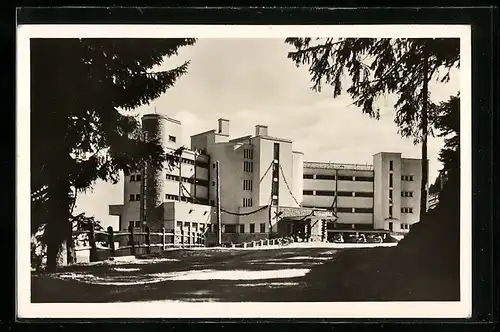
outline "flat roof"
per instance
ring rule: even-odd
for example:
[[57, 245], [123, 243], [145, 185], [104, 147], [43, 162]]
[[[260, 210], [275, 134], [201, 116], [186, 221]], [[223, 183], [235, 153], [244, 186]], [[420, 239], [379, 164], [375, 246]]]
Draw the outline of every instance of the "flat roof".
[[367, 164], [352, 164], [340, 163], [318, 162], [313, 162], [305, 161], [304, 164], [304, 168], [323, 169], [343, 169], [356, 170], [369, 171], [373, 171], [374, 168], [373, 165]]

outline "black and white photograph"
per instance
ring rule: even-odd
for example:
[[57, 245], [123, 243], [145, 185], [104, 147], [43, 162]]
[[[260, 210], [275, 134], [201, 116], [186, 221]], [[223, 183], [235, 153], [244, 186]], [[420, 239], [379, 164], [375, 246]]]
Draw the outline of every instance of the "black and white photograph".
[[457, 25], [402, 26], [169, 26], [27, 25], [18, 27], [17, 101], [18, 105], [17, 277], [19, 317], [90, 318], [276, 317], [361, 318], [468, 318], [471, 314], [471, 102], [470, 27]]

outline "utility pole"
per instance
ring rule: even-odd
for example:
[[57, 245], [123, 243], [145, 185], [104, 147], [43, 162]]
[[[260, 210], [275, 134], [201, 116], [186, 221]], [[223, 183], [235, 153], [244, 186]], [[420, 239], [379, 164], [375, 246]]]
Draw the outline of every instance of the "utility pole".
[[[140, 174], [141, 174], [140, 196], [140, 220], [141, 228], [145, 226], [146, 225], [144, 225], [147, 220], [146, 213], [146, 208], [147, 176], [147, 166], [146, 162], [142, 161], [140, 166], [141, 170]], [[147, 132], [143, 133], [143, 139], [146, 143], [147, 141]]]
[[427, 50], [427, 44], [424, 40], [423, 51], [423, 79], [422, 96], [423, 94], [422, 107], [421, 121], [422, 129], [422, 157], [421, 161], [422, 165], [421, 191], [420, 206], [420, 212], [419, 219], [421, 222], [427, 211], [427, 196], [428, 174], [427, 148], [428, 138], [428, 62], [429, 62]]
[[220, 196], [220, 177], [219, 162], [217, 159], [216, 164], [216, 202], [217, 224], [217, 237], [218, 235], [217, 242], [218, 246], [222, 246], [222, 232], [221, 217]]
[[179, 183], [178, 188], [178, 200], [179, 202], [182, 201], [183, 190], [182, 189], [182, 151], [178, 158], [179, 177], [178, 179]]

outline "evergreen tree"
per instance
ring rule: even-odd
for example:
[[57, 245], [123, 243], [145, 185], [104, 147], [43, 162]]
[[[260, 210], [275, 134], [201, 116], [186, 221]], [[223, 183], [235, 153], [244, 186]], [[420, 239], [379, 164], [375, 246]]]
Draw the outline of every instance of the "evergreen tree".
[[450, 70], [454, 67], [458, 68], [460, 59], [459, 39], [436, 39], [346, 38], [325, 38], [287, 38], [285, 42], [293, 46], [296, 50], [288, 53], [288, 57], [295, 62], [296, 66], [307, 65], [311, 76], [312, 90], [320, 92], [323, 84], [331, 85], [334, 99], [343, 92], [343, 85], [350, 77], [350, 85], [346, 91], [353, 99], [355, 105], [361, 108], [362, 112], [379, 120], [379, 110], [373, 106], [379, 97], [393, 93], [398, 97], [395, 107], [395, 121], [402, 136], [413, 138], [415, 144], [422, 143], [421, 219], [426, 210], [428, 173], [427, 152], [427, 137], [432, 131], [433, 114], [429, 110], [429, 101], [428, 82], [434, 79], [446, 82], [450, 79]]
[[139, 168], [142, 163], [149, 163], [155, 167], [174, 162], [175, 157], [166, 153], [157, 141], [145, 142], [138, 133], [141, 126], [137, 118], [127, 115], [127, 111], [149, 103], [175, 84], [177, 79], [187, 71], [188, 62], [166, 71], [155, 71], [156, 66], [161, 65], [165, 58], [177, 55], [178, 48], [195, 44], [195, 39], [31, 39], [31, 180], [32, 202], [32, 230], [37, 230], [39, 225], [46, 225], [47, 269], [52, 272], [56, 269], [58, 256], [63, 245], [71, 239], [71, 208], [76, 198], [76, 193], [89, 189], [97, 179], [118, 182], [120, 170], [126, 174]]

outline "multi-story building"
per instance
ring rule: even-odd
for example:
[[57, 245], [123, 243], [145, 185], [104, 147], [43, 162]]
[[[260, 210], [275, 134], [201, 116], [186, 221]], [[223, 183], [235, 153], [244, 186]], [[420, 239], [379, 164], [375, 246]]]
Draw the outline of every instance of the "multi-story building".
[[420, 208], [421, 160], [417, 159], [402, 158], [400, 153], [392, 153], [382, 152], [373, 156], [373, 165], [342, 164], [332, 163], [304, 162], [304, 193], [303, 206], [309, 207], [330, 208], [334, 210], [338, 218], [335, 223], [331, 225], [330, 231], [342, 229], [367, 230], [388, 230], [394, 232], [407, 232], [412, 224], [418, 221]]
[[[375, 155], [373, 165], [359, 165], [313, 162], [304, 162], [302, 153], [294, 150], [292, 140], [270, 136], [266, 126], [255, 125], [256, 134], [230, 139], [230, 122], [225, 119], [218, 119], [218, 128], [191, 136], [191, 148], [183, 150], [178, 157], [181, 162], [169, 165], [158, 171], [146, 168], [136, 173], [127, 175], [124, 186], [124, 204], [110, 206], [110, 214], [119, 216], [121, 231], [131, 226], [138, 229], [148, 226], [152, 229], [164, 228], [178, 232], [193, 234], [201, 237], [204, 232], [208, 243], [216, 242], [217, 218], [215, 208], [217, 197], [215, 162], [219, 163], [220, 198], [222, 234], [223, 243], [234, 243], [265, 238], [272, 234], [280, 236], [301, 233], [310, 235], [314, 239], [326, 239], [327, 228], [332, 232], [344, 230], [364, 231], [368, 230], [407, 231], [410, 225], [418, 220], [419, 212], [420, 160], [402, 158], [400, 153], [380, 153]], [[142, 129], [146, 139], [158, 139], [168, 152], [179, 151], [182, 128], [179, 121], [156, 114], [147, 114], [142, 119]]]
[[[147, 167], [134, 173], [125, 175], [123, 205], [110, 205], [110, 214], [119, 216], [119, 230], [126, 230], [131, 226], [137, 230], [143, 230], [146, 225], [155, 231], [165, 228], [170, 231], [175, 230], [186, 234], [190, 233], [201, 236], [211, 219], [211, 209], [209, 205], [209, 156], [199, 151], [182, 150], [178, 156], [178, 162], [174, 164], [166, 164], [162, 170], [153, 170]], [[152, 140], [158, 138], [168, 153], [174, 153], [182, 148], [179, 142], [182, 128], [180, 121], [156, 114], [147, 114], [142, 119], [142, 129], [145, 139]]]

